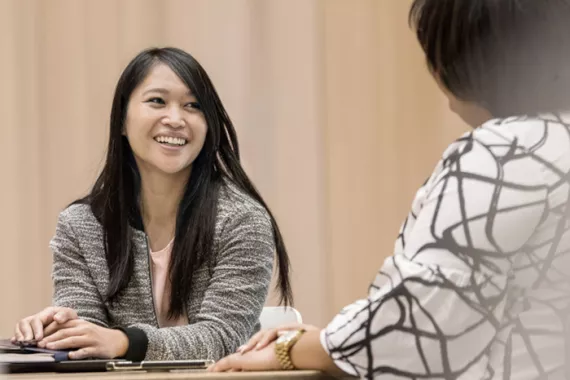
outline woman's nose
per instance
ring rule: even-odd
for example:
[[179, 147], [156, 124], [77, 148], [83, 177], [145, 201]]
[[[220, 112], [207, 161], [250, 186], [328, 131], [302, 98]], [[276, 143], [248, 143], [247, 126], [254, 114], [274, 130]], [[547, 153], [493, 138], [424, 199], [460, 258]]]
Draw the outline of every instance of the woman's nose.
[[179, 128], [184, 126], [185, 122], [180, 111], [177, 107], [170, 107], [167, 111], [167, 112], [162, 121], [163, 121], [164, 124], [169, 126], [173, 128]]

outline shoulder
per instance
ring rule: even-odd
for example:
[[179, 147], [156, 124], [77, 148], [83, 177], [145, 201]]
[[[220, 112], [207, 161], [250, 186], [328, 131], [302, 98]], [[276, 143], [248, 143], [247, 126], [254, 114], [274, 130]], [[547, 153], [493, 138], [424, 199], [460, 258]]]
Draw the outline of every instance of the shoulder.
[[504, 155], [505, 148], [516, 149], [515, 153], [525, 153], [532, 156], [544, 158], [548, 161], [556, 161], [562, 156], [567, 157], [570, 150], [570, 118], [567, 123], [562, 115], [545, 114], [538, 116], [522, 116], [491, 120], [473, 131], [473, 136], [476, 141], [490, 147], [500, 147], [504, 149], [494, 149], [498, 155]]
[[[542, 115], [535, 117], [523, 116], [500, 119], [492, 119], [471, 131], [466, 133], [458, 139], [445, 151], [443, 159], [453, 161], [458, 158], [475, 158], [480, 160], [486, 157], [503, 167], [513, 167], [517, 165], [530, 165], [538, 168], [550, 164], [557, 164], [570, 169], [570, 128], [559, 115]], [[484, 160], [478, 163], [484, 164]]]
[[[547, 182], [556, 181], [554, 177], [559, 177], [560, 173], [567, 173], [570, 169], [570, 115], [543, 114], [535, 117], [514, 117], [487, 123], [473, 133], [478, 142], [486, 145], [506, 168], [520, 166], [524, 166], [526, 170], [540, 172]], [[501, 145], [500, 140], [504, 141]]]
[[105, 257], [104, 250], [103, 229], [92, 212], [90, 205], [86, 204], [75, 203], [60, 212], [54, 236], [50, 241], [50, 246], [55, 256], [60, 260], [63, 256], [67, 256], [75, 254], [83, 256], [86, 260], [92, 261], [96, 267], [102, 263], [100, 259]]
[[76, 235], [88, 232], [94, 232], [99, 230], [101, 226], [91, 209], [91, 205], [84, 203], [76, 203], [69, 206], [61, 212], [60, 212], [58, 220], [58, 229], [72, 229]]
[[261, 204], [236, 185], [226, 180], [220, 185], [218, 204], [218, 219], [238, 219], [247, 220], [260, 223], [271, 223], [269, 214], [263, 205]]
[[216, 234], [218, 239], [225, 240], [250, 240], [252, 239], [266, 242], [273, 245], [274, 232], [270, 216], [266, 208], [237, 186], [229, 181], [224, 181], [219, 190], [219, 194], [216, 225]]
[[486, 189], [501, 190], [504, 199], [509, 199], [513, 205], [515, 193], [521, 202], [542, 202], [547, 199], [550, 204], [564, 204], [568, 199], [568, 193], [561, 185], [566, 183], [565, 178], [570, 171], [570, 125], [561, 115], [543, 115], [536, 117], [524, 116], [490, 120], [479, 127], [465, 134], [458, 139], [446, 150], [438, 167], [430, 179], [434, 189], [439, 189], [435, 185], [461, 184], [461, 191], [472, 190], [474, 194], [483, 194]]

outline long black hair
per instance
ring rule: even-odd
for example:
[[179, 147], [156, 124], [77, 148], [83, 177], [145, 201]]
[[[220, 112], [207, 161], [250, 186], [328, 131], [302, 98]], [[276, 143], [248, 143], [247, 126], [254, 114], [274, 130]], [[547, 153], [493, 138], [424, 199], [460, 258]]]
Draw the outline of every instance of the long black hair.
[[276, 286], [280, 289], [281, 301], [284, 305], [292, 304], [292, 294], [289, 276], [289, 258], [279, 229], [271, 212], [241, 166], [238, 142], [235, 129], [213, 85], [204, 69], [191, 55], [180, 49], [168, 47], [147, 49], [139, 53], [127, 66], [120, 77], [115, 90], [110, 119], [110, 134], [106, 162], [90, 193], [83, 201], [90, 204], [92, 211], [103, 227], [106, 259], [109, 270], [110, 282], [106, 296], [106, 301], [113, 302], [127, 286], [133, 274], [134, 258], [131, 227], [144, 231], [139, 204], [141, 185], [140, 175], [130, 146], [123, 132], [129, 100], [133, 92], [156, 64], [165, 64], [180, 78], [196, 97], [207, 123], [207, 132], [203, 148], [193, 163], [191, 174], [177, 212], [176, 228], [169, 271], [172, 282], [169, 316], [174, 317], [183, 315], [185, 303], [191, 293], [192, 275], [195, 270], [210, 259], [212, 253], [217, 210], [218, 192], [224, 180], [230, 181], [252, 198], [264, 206], [270, 216], [274, 232], [278, 280]]
[[409, 20], [425, 53], [428, 66], [432, 72], [449, 91], [460, 99], [475, 102], [487, 109], [495, 117], [554, 112], [569, 109], [570, 102], [570, 0], [414, 0], [409, 15]]

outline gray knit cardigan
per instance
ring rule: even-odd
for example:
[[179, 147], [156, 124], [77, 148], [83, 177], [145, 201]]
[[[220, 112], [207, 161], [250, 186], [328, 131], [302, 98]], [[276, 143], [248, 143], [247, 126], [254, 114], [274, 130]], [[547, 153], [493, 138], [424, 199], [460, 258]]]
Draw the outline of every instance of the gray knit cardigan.
[[189, 325], [177, 327], [159, 328], [153, 301], [147, 239], [144, 232], [133, 229], [135, 259], [133, 276], [122, 296], [112, 305], [103, 301], [109, 284], [109, 273], [105, 255], [102, 227], [91, 211], [90, 206], [82, 204], [70, 206], [60, 214], [55, 235], [50, 244], [53, 254], [53, 263], [54, 305], [69, 307], [76, 310], [80, 318], [105, 327], [122, 327], [129, 338], [131, 359], [159, 360], [190, 359], [218, 359], [234, 351], [259, 329], [259, 317], [266, 299], [271, 279], [275, 246], [272, 226], [268, 213], [261, 205], [233, 186], [225, 185], [220, 190], [217, 218], [215, 226], [213, 264], [205, 264], [194, 273], [191, 295], [186, 303]]

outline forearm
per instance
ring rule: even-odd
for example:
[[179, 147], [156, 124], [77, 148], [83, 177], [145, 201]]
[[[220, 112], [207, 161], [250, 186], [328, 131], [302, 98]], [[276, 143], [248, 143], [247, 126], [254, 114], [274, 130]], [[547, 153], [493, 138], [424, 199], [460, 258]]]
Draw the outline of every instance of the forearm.
[[308, 331], [302, 335], [298, 342], [293, 346], [290, 352], [292, 362], [296, 369], [304, 370], [317, 370], [326, 372], [338, 376], [346, 376], [347, 374], [336, 366], [331, 358], [321, 345], [320, 338], [320, 331]]
[[239, 345], [244, 343], [247, 338], [237, 339], [236, 332], [221, 324], [216, 325], [212, 323], [206, 323], [202, 322], [184, 326], [161, 328], [159, 329], [152, 326], [141, 324], [137, 324], [130, 326], [142, 330], [146, 335], [148, 339], [148, 347], [145, 358], [147, 360], [179, 360], [202, 359], [211, 359], [216, 360], [235, 351]]

